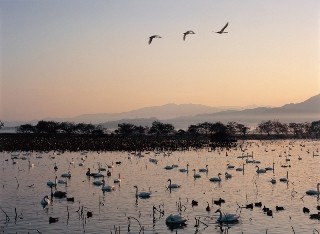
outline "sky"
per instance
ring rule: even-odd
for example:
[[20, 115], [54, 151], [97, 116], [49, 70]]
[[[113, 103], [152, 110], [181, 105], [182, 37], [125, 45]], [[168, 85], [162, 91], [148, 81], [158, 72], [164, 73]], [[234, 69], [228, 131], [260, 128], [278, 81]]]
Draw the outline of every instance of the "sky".
[[[320, 93], [320, 0], [295, 1], [291, 0], [270, 0], [266, 1], [246, 0], [152, 0], [12, 0], [0, 0], [0, 121], [23, 121], [56, 117], [72, 117], [85, 114], [123, 112], [149, 106], [156, 106], [169, 103], [184, 104], [192, 103], [213, 106], [280, 106], [290, 103], [298, 103]], [[192, 29], [196, 34], [190, 35], [183, 42], [183, 33]], [[215, 34], [228, 22], [225, 34]], [[148, 41], [151, 35], [159, 35], [163, 38], [155, 38], [149, 46]]]

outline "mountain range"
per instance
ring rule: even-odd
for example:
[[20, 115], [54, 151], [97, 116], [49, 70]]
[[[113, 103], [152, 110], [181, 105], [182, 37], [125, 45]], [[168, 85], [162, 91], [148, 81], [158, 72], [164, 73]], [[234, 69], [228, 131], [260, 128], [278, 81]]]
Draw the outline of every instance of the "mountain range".
[[[71, 118], [49, 118], [44, 120], [48, 121], [50, 120], [59, 122], [66, 121], [77, 123], [83, 122], [85, 123], [100, 124], [111, 130], [116, 129], [119, 123], [131, 123], [136, 125], [149, 126], [156, 120], [166, 123], [171, 123], [178, 129], [185, 129], [190, 125], [205, 122], [215, 122], [220, 121], [223, 123], [227, 123], [233, 121], [251, 126], [253, 126], [263, 121], [270, 120], [278, 120], [281, 122], [311, 122], [316, 120], [320, 120], [320, 93], [300, 103], [292, 103], [284, 105], [280, 107], [259, 107], [255, 106], [239, 107], [233, 106], [217, 107], [195, 104], [182, 104], [178, 105], [172, 103], [159, 106], [146, 107], [126, 112], [116, 113], [85, 114]], [[5, 123], [5, 126], [11, 125], [17, 126], [25, 123], [18, 123], [12, 124]], [[31, 121], [31, 124], [35, 124], [39, 121]]]

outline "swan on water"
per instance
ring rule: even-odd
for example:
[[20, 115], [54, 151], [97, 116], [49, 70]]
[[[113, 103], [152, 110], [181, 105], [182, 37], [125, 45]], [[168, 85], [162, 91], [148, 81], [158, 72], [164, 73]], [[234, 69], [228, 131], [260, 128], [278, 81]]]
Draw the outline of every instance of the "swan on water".
[[279, 179], [281, 182], [288, 182], [289, 181], [288, 178], [288, 170], [286, 175], [287, 176]]
[[220, 178], [221, 173], [218, 173], [218, 177], [213, 177], [209, 179], [211, 182], [221, 182], [221, 176]]
[[164, 169], [169, 170], [173, 169], [174, 168], [172, 164], [171, 166], [168, 165], [164, 167]]
[[172, 183], [171, 179], [168, 179], [168, 180], [169, 183], [168, 188], [172, 189], [170, 188], [179, 188], [182, 186], [177, 184], [172, 184]]
[[310, 190], [306, 191], [306, 194], [309, 195], [320, 195], [320, 183], [317, 183], [317, 190]]
[[232, 178], [232, 174], [231, 174], [227, 172], [225, 172], [225, 178], [228, 179]]
[[241, 216], [239, 216], [235, 214], [233, 214], [225, 213], [224, 215], [220, 209], [217, 209], [215, 213], [219, 213], [220, 214], [218, 220], [217, 218], [217, 222], [224, 223], [229, 223], [238, 222], [238, 221], [240, 217]]
[[119, 174], [117, 179], [114, 179], [114, 183], [120, 183], [121, 182], [120, 173]]
[[138, 192], [138, 187], [136, 185], [134, 186], [136, 189], [136, 197], [144, 198], [148, 198], [152, 195], [151, 194], [150, 192], [143, 192], [145, 191], [141, 192]]
[[189, 163], [188, 165], [187, 163], [187, 168], [186, 169], [184, 168], [179, 169], [180, 172], [188, 172]]
[[47, 183], [48, 186], [51, 187], [58, 185], [57, 184], [57, 175], [55, 178], [55, 182], [49, 180]]
[[51, 204], [51, 201], [47, 195], [43, 197], [41, 201], [41, 205], [42, 205], [44, 209], [46, 206]]
[[206, 168], [203, 168], [199, 169], [199, 172], [208, 172], [208, 165], [206, 165]]
[[114, 186], [106, 185], [105, 184], [105, 180], [102, 180], [102, 184], [103, 182], [101, 190], [105, 192], [106, 190], [106, 192], [110, 192], [116, 188]]
[[194, 173], [193, 177], [196, 179], [197, 178], [201, 178], [201, 175], [200, 174], [196, 174], [196, 170], [195, 169], [191, 170], [195, 172]]
[[70, 171], [67, 173], [65, 173], [61, 174], [61, 177], [71, 178], [71, 174]]
[[166, 219], [166, 224], [169, 226], [180, 226], [185, 225], [185, 224], [187, 220], [187, 219], [180, 215], [174, 215], [170, 214]]
[[257, 170], [255, 171], [259, 174], [262, 173], [266, 173], [266, 169], [262, 168], [260, 170], [259, 166], [256, 166]]

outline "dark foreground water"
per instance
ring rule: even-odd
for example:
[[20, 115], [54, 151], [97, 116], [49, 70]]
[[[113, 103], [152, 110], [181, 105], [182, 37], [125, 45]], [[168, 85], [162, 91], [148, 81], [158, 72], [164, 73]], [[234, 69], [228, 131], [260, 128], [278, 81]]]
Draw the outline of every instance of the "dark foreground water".
[[[250, 141], [239, 145], [243, 147], [231, 150], [210, 151], [206, 150], [197, 151], [148, 153], [142, 152], [142, 157], [126, 152], [85, 152], [67, 153], [48, 152], [27, 154], [22, 152], [12, 152], [0, 153], [0, 226], [0, 233], [128, 233], [128, 225], [131, 233], [220, 233], [228, 228], [228, 233], [320, 233], [320, 220], [309, 219], [311, 213], [317, 213], [317, 208], [320, 204], [317, 196], [308, 196], [305, 192], [310, 189], [316, 190], [316, 184], [320, 182], [320, 159], [318, 150], [320, 141]], [[60, 179], [65, 180], [61, 175], [70, 169], [71, 179], [66, 179], [68, 185], [58, 184], [56, 189], [67, 192], [67, 197], [74, 197], [74, 202], [67, 201], [66, 198], [53, 198], [53, 203], [44, 209], [39, 202], [46, 195], [50, 196], [50, 187], [46, 185], [49, 180]], [[97, 172], [99, 163], [102, 168], [110, 167], [111, 177], [105, 177], [106, 184], [115, 186], [115, 190], [103, 193], [101, 187], [92, 184], [96, 179], [86, 176], [87, 167], [91, 168], [91, 172]], [[226, 213], [234, 213], [240, 216], [239, 223], [221, 226], [217, 221], [218, 215], [215, 211], [219, 208]], [[177, 229], [168, 227], [164, 221], [169, 214], [180, 214], [187, 218], [186, 226]], [[136, 199], [134, 185], [138, 185], [139, 191], [152, 191], [151, 197], [147, 199]], [[173, 183], [181, 184], [180, 188], [167, 190], [169, 177]], [[274, 169], [261, 174], [256, 173], [257, 168], [273, 167], [274, 162]], [[216, 177], [219, 172], [223, 181], [218, 183], [210, 182], [209, 178]], [[263, 205], [273, 210], [273, 216], [268, 216], [262, 209]], [[262, 207], [245, 208], [247, 204], [262, 202]], [[178, 170], [185, 167], [189, 163], [189, 173], [183, 173]], [[222, 198], [226, 201], [218, 206], [213, 201]], [[49, 217], [59, 218], [58, 222], [49, 224]], [[174, 164], [178, 166], [170, 170], [163, 169], [165, 166]], [[192, 168], [202, 177], [194, 179]], [[279, 178], [286, 177], [288, 171], [288, 182], [280, 182]], [[199, 172], [199, 168], [204, 168], [208, 164], [208, 172]], [[232, 178], [225, 180], [225, 172], [232, 174]], [[115, 184], [114, 180], [120, 175], [122, 182]], [[198, 206], [191, 206], [192, 199], [198, 201]], [[310, 213], [303, 213], [303, 207], [310, 208]], [[283, 206], [284, 210], [276, 212], [276, 206]], [[81, 158], [85, 159], [84, 166], [80, 166]], [[92, 212], [92, 217], [87, 218], [87, 211]], [[210, 212], [206, 211], [207, 202], [211, 208]], [[274, 177], [277, 183], [273, 184], [269, 181]], [[164, 213], [153, 211], [153, 206]], [[244, 166], [244, 172], [235, 170]], [[240, 157], [253, 154], [253, 158]], [[55, 162], [58, 167], [58, 171], [54, 170]], [[158, 160], [156, 165], [150, 158]], [[19, 159], [12, 160], [15, 154]], [[200, 221], [197, 228], [196, 218]], [[106, 176], [106, 171], [100, 172]], [[234, 165], [233, 169], [227, 166]]]

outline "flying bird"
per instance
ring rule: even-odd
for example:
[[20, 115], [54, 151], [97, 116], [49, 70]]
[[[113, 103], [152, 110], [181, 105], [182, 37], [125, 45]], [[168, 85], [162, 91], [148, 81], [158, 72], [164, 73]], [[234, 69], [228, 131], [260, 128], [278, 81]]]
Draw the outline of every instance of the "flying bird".
[[183, 40], [185, 40], [186, 36], [189, 34], [195, 34], [194, 31], [190, 30], [184, 33], [183, 34]]
[[149, 41], [148, 44], [150, 45], [153, 39], [156, 38], [163, 38], [158, 35], [154, 35], [149, 37]]
[[228, 21], [225, 26], [219, 31], [215, 32], [220, 34], [225, 33], [229, 33], [224, 31], [227, 27], [228, 25]]

